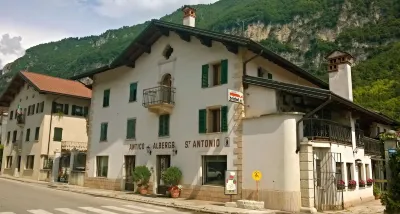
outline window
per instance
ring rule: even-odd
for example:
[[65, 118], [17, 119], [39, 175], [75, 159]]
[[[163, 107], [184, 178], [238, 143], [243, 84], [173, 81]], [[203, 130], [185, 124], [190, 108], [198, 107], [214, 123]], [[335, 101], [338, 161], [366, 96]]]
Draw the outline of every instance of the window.
[[169, 45], [167, 45], [164, 50], [163, 53], [164, 58], [167, 60], [169, 59], [173, 52], [173, 48]]
[[221, 62], [212, 64], [206, 64], [202, 66], [202, 76], [201, 80], [202, 88], [206, 88], [210, 86], [215, 86], [225, 84], [227, 84], [228, 80], [228, 60], [222, 60]]
[[97, 156], [96, 159], [97, 173], [97, 177], [107, 177], [108, 171], [108, 156]]
[[51, 169], [52, 167], [52, 160], [47, 157], [49, 156], [45, 155], [42, 155], [41, 158], [42, 165], [42, 169]]
[[109, 106], [110, 94], [110, 89], [106, 89], [108, 90], [104, 90], [103, 101], [103, 107], [107, 107]]
[[37, 103], [36, 106], [36, 113], [39, 113], [40, 107], [40, 103]]
[[85, 171], [86, 163], [86, 153], [82, 153], [80, 152], [76, 154], [75, 154], [73, 166], [73, 170], [81, 171]]
[[214, 185], [223, 186], [224, 184], [224, 174], [227, 169], [227, 156], [223, 155], [217, 155], [213, 156], [202, 156], [202, 160], [203, 180], [203, 185]]
[[72, 105], [72, 115], [77, 116], [84, 116], [84, 108], [81, 106]]
[[66, 115], [70, 114], [69, 113], [69, 104], [64, 104], [63, 110], [63, 114]]
[[6, 160], [6, 164], [5, 168], [11, 168], [12, 166], [12, 156], [7, 156]]
[[221, 106], [221, 107], [202, 109], [199, 110], [199, 133], [206, 133], [223, 132], [227, 132], [228, 130], [228, 107], [226, 106]]
[[25, 142], [26, 141], [27, 143], [30, 139], [29, 140], [30, 136], [30, 129], [27, 129], [26, 134]]
[[358, 171], [358, 180], [363, 180], [365, 181], [364, 175], [363, 172], [364, 172], [363, 165], [362, 163], [358, 163], [357, 165]]
[[344, 164], [340, 162], [336, 162], [336, 179], [339, 180], [343, 180], [342, 171], [342, 164]]
[[7, 143], [11, 142], [10, 141], [10, 136], [11, 132], [9, 132], [11, 131], [7, 132]]
[[258, 67], [257, 72], [257, 76], [263, 78], [272, 79], [272, 74], [268, 72], [268, 71], [261, 67]]
[[133, 102], [137, 101], [137, 83], [131, 83], [130, 85], [129, 98], [129, 102]]
[[107, 141], [108, 123], [102, 123], [101, 126], [100, 141]]
[[10, 111], [10, 117], [9, 117], [11, 121], [13, 118], [13, 111]]
[[164, 114], [166, 115], [160, 115], [159, 118], [159, 137], [162, 137], [169, 136], [169, 125], [170, 115], [168, 114]]
[[53, 102], [52, 105], [52, 113], [56, 113], [63, 112], [64, 105], [59, 103]]
[[353, 171], [352, 170], [352, 165], [354, 164], [350, 163], [346, 163], [347, 177], [347, 182], [353, 179], [353, 174], [352, 176]]
[[63, 129], [58, 127], [56, 127], [55, 126], [54, 131], [53, 141], [58, 141], [58, 142], [62, 141], [62, 137]]
[[14, 144], [17, 140], [17, 130], [16, 130], [14, 131], [13, 132], [13, 137], [12, 141]]
[[33, 104], [31, 108], [31, 112], [32, 110], [31, 115], [34, 115], [35, 111], [35, 104]]
[[43, 113], [44, 109], [44, 100], [41, 104], [40, 108], [40, 112]]
[[39, 140], [39, 137], [40, 127], [36, 127], [35, 131], [35, 135], [34, 140]]
[[30, 116], [31, 112], [31, 106], [28, 106], [28, 116]]
[[136, 127], [136, 119], [128, 119], [127, 122], [127, 134], [126, 139], [135, 139]]
[[28, 155], [27, 158], [26, 162], [25, 169], [33, 169], [34, 165], [34, 155]]
[[366, 179], [370, 179], [371, 177], [370, 172], [370, 168], [369, 164], [365, 164], [366, 175]]
[[316, 159], [315, 161], [316, 175], [316, 183], [319, 188], [321, 185], [321, 174], [322, 176], [321, 167], [321, 161], [320, 159]]

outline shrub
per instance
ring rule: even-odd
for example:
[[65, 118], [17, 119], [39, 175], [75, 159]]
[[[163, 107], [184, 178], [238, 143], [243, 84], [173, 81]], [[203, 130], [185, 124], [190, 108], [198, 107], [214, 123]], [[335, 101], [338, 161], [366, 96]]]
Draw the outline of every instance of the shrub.
[[137, 183], [138, 187], [142, 187], [147, 188], [148, 186], [151, 175], [151, 173], [149, 169], [145, 166], [137, 166], [133, 171], [132, 177], [134, 182]]
[[391, 179], [388, 180], [388, 189], [386, 193], [381, 196], [381, 202], [386, 206], [385, 213], [390, 214], [396, 214], [400, 213], [400, 150], [398, 149], [396, 153], [391, 155], [389, 160], [389, 164], [391, 172]]
[[164, 171], [161, 178], [167, 185], [171, 185], [174, 186], [178, 185], [182, 177], [182, 173], [180, 169], [177, 167], [169, 167], [168, 169]]

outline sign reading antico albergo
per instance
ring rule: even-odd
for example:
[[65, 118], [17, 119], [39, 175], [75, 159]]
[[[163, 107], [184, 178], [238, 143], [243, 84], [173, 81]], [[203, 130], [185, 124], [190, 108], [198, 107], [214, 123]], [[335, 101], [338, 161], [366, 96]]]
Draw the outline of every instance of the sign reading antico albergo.
[[220, 140], [218, 139], [214, 139], [210, 140], [201, 140], [185, 141], [185, 148], [190, 148], [188, 147], [195, 148], [202, 148], [219, 147], [220, 145]]

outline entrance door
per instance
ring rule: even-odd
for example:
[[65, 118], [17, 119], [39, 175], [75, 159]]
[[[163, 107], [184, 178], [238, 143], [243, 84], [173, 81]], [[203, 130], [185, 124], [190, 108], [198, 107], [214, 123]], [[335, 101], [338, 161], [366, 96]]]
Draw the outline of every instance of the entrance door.
[[68, 183], [69, 174], [70, 170], [70, 153], [66, 153], [68, 154], [62, 154], [59, 160], [59, 167], [58, 182]]
[[134, 185], [133, 178], [132, 176], [135, 165], [135, 156], [133, 155], [126, 155], [125, 158], [125, 190], [132, 191], [134, 191]]
[[17, 163], [17, 168], [18, 172], [20, 172], [21, 164], [21, 156], [18, 156]]
[[163, 182], [161, 178], [162, 173], [167, 169], [170, 167], [170, 162], [171, 156], [169, 155], [157, 155], [157, 194], [165, 194], [168, 189], [168, 188]]

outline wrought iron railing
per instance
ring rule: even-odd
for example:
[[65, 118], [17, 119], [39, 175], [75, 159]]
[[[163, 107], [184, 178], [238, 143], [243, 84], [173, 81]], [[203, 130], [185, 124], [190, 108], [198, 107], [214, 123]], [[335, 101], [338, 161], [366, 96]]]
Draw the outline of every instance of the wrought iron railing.
[[166, 86], [158, 86], [153, 88], [145, 89], [143, 91], [143, 106], [147, 108], [148, 107], [152, 105], [163, 104], [170, 104], [174, 105], [175, 103], [175, 99], [174, 101], [175, 95], [175, 88]]
[[309, 139], [313, 140], [330, 141], [345, 144], [352, 145], [351, 130], [350, 126], [343, 125], [336, 122], [330, 120], [320, 119], [309, 118], [303, 120], [303, 135]]
[[364, 132], [362, 130], [358, 129], [356, 129], [355, 133], [356, 147], [364, 147], [364, 143], [363, 139], [365, 136], [364, 137]]
[[18, 125], [22, 125], [25, 124], [25, 115], [21, 114], [18, 114], [17, 117], [17, 123]]
[[67, 141], [61, 141], [61, 150], [66, 151], [70, 151], [74, 150], [81, 151], [87, 151], [87, 142], [83, 142]]
[[372, 138], [366, 137], [365, 136], [362, 140], [364, 144], [364, 148], [365, 154], [370, 155], [381, 156], [382, 154], [383, 147], [383, 143], [382, 143], [378, 140]]

